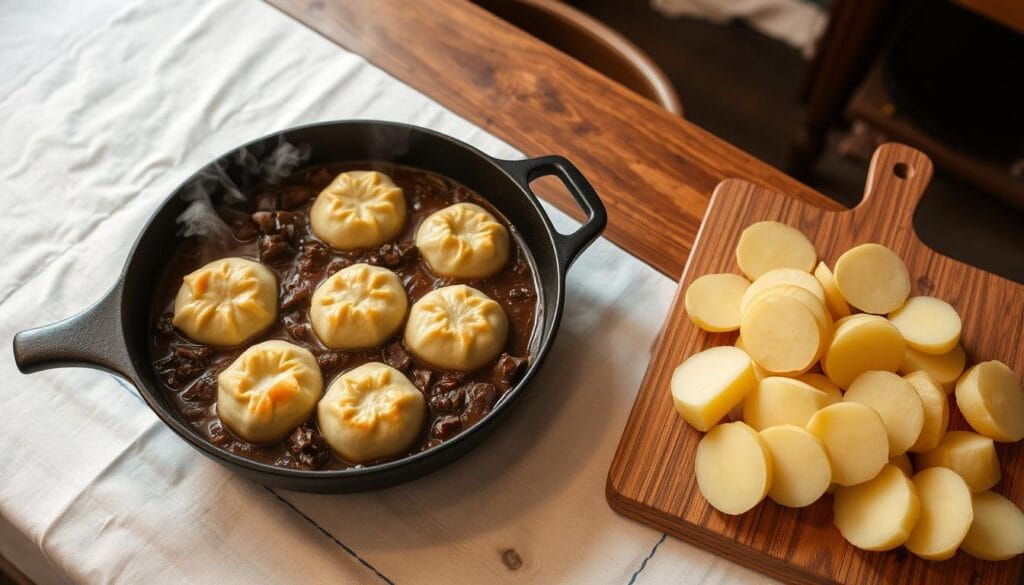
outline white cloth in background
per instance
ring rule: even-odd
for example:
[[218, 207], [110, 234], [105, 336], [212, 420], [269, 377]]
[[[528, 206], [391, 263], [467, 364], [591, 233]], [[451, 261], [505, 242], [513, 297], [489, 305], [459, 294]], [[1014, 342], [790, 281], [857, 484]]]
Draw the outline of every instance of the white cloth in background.
[[828, 19], [828, 13], [816, 4], [807, 0], [730, 0], [726, 2], [719, 0], [651, 0], [652, 7], [666, 16], [676, 17], [683, 16], [701, 19], [721, 24], [734, 20], [742, 20], [765, 35], [782, 41], [800, 50], [807, 59], [813, 56], [819, 39], [824, 32]]
[[[0, 238], [0, 336], [6, 345], [0, 356], [0, 549], [39, 582], [124, 583], [533, 583], [751, 583], [765, 578], [612, 513], [603, 498], [607, 469], [675, 288], [675, 283], [603, 239], [584, 254], [570, 272], [565, 317], [547, 365], [517, 410], [493, 436], [464, 459], [422, 480], [372, 493], [329, 496], [274, 491], [235, 476], [195, 452], [162, 425], [128, 385], [102, 372], [68, 368], [25, 377], [16, 371], [9, 345], [14, 332], [72, 315], [100, 297], [112, 283], [146, 218], [178, 183], [212, 158], [252, 138], [297, 124], [344, 118], [374, 118], [408, 122], [444, 131], [499, 157], [516, 158], [519, 153], [391, 77], [259, 1], [179, 1], [6, 2], [0, 24], [0, 186], [6, 207]], [[513, 572], [501, 562], [504, 550], [515, 549], [524, 564]], [[557, 225], [570, 230], [576, 223], [552, 209]]]

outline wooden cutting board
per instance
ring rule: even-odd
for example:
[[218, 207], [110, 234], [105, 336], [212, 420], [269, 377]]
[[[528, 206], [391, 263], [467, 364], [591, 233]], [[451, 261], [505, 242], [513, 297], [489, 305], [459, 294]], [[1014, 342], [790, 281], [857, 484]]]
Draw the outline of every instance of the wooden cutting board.
[[[800, 229], [814, 242], [821, 257], [831, 266], [842, 252], [860, 243], [875, 242], [889, 246], [905, 260], [913, 285], [912, 295], [934, 295], [952, 304], [963, 318], [963, 342], [970, 363], [998, 358], [1020, 375], [1024, 370], [1024, 286], [940, 255], [918, 240], [912, 227], [912, 215], [932, 175], [932, 164], [924, 154], [904, 145], [884, 144], [875, 153], [869, 170], [863, 203], [851, 211], [830, 212], [741, 180], [725, 180], [715, 189], [665, 324], [609, 472], [606, 495], [613, 510], [788, 583], [899, 584], [1004, 584], [1018, 582], [1022, 558], [1001, 562], [978, 561], [961, 552], [946, 562], [926, 562], [900, 549], [887, 552], [863, 552], [847, 544], [832, 523], [832, 498], [828, 495], [810, 507], [797, 510], [781, 507], [767, 500], [742, 516], [725, 516], [709, 506], [697, 489], [692, 460], [702, 434], [685, 424], [674, 409], [669, 390], [670, 374], [686, 357], [711, 346], [734, 343], [737, 333], [708, 334], [695, 327], [684, 314], [683, 292], [694, 278], [711, 272], [740, 272], [733, 253], [743, 228], [760, 220], [778, 220]], [[1024, 461], [1020, 444], [996, 444], [1004, 476], [994, 489], [1024, 507]], [[951, 395], [951, 428], [967, 429]]]

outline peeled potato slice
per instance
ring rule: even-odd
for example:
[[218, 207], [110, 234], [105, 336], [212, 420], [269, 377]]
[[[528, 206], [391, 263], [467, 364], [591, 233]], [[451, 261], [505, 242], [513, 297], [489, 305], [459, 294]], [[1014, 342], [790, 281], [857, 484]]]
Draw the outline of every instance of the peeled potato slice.
[[742, 276], [727, 273], [704, 275], [694, 280], [687, 288], [684, 299], [685, 310], [692, 321], [703, 330], [711, 332], [735, 331], [740, 326], [740, 304], [745, 292], [750, 288], [750, 282]]
[[959, 475], [941, 466], [918, 472], [912, 480], [917, 489], [921, 504], [921, 513], [917, 523], [905, 545], [908, 550], [919, 557], [930, 560], [944, 560], [953, 556], [968, 532], [974, 516], [971, 493], [967, 485]]
[[763, 221], [749, 225], [742, 233], [736, 249], [736, 257], [741, 270], [749, 279], [754, 280], [769, 271], [778, 268], [795, 268], [809, 273], [813, 268], [817, 259], [817, 254], [813, 245], [802, 232], [788, 225], [773, 221]]
[[[757, 363], [752, 360], [752, 364], [754, 369], [755, 374], [758, 380], [762, 379], [770, 375], [762, 369]], [[746, 348], [741, 337], [738, 336], [736, 342], [734, 343], [735, 347], [742, 349], [746, 352]]]
[[808, 430], [814, 434], [822, 441], [829, 453], [833, 476], [832, 481], [843, 486], [855, 485], [869, 480], [876, 476], [889, 461], [889, 449], [885, 426], [877, 413], [869, 407], [855, 402], [842, 402], [825, 407], [813, 415], [807, 425]]
[[754, 281], [746, 291], [740, 302], [740, 312], [742, 312], [758, 294], [775, 286], [786, 285], [797, 286], [811, 293], [824, 305], [826, 301], [823, 288], [813, 275], [805, 271], [791, 268], [779, 268], [767, 272]]
[[671, 381], [671, 390], [675, 407], [684, 420], [700, 431], [708, 431], [716, 424], [754, 388], [757, 382], [750, 358], [743, 350], [729, 345], [711, 348], [693, 355], [676, 368]]
[[773, 467], [772, 482], [767, 496], [780, 505], [791, 507], [802, 507], [812, 504], [820, 498], [831, 483], [831, 467], [825, 447], [818, 438], [801, 426], [783, 425], [763, 429], [760, 434], [770, 450]]
[[828, 395], [805, 383], [793, 378], [777, 377], [768, 377], [759, 381], [755, 389], [749, 393], [743, 402], [743, 420], [753, 428], [759, 431], [774, 426], [788, 424], [804, 427], [813, 414], [831, 403]]
[[696, 451], [694, 465], [699, 489], [711, 506], [726, 514], [741, 514], [751, 509], [765, 497], [771, 487], [773, 476], [772, 462], [770, 452], [765, 442], [757, 432], [742, 422], [734, 422], [716, 426], [701, 439]]
[[843, 396], [841, 390], [824, 375], [815, 373], [804, 373], [797, 377], [796, 379], [806, 383], [823, 392], [829, 397], [829, 404], [842, 402]]
[[864, 372], [869, 370], [896, 371], [902, 366], [905, 352], [905, 343], [897, 328], [885, 318], [872, 315], [853, 315], [837, 323], [829, 346], [822, 359], [822, 367], [828, 378], [841, 388], [848, 388], [855, 378]]
[[820, 334], [820, 353], [824, 352], [832, 335], [833, 325], [833, 320], [823, 301], [805, 288], [791, 284], [779, 284], [762, 291], [753, 297], [745, 307], [741, 307], [741, 320], [746, 308], [768, 297], [787, 297], [797, 300], [802, 304], [812, 313], [818, 326]]
[[957, 404], [964, 417], [974, 430], [997, 441], [1004, 442], [1015, 442], [1024, 438], [1024, 389], [1012, 370], [1001, 362], [994, 360], [977, 364], [968, 370], [957, 382], [955, 392]]
[[905, 265], [900, 257], [887, 247], [872, 242], [854, 247], [842, 254], [835, 264], [834, 276], [837, 287], [846, 301], [851, 305], [867, 313], [880, 314], [888, 314], [902, 305], [909, 295], [911, 288], [909, 274]]
[[890, 464], [894, 465], [906, 474], [909, 479], [913, 474], [913, 467], [909, 456], [905, 453], [890, 458]]
[[925, 353], [942, 355], [951, 351], [959, 342], [961, 331], [961, 318], [953, 307], [941, 299], [927, 296], [910, 297], [903, 305], [888, 315], [889, 320], [899, 329], [909, 347]]
[[974, 519], [961, 545], [964, 552], [978, 559], [990, 561], [999, 561], [1009, 559], [1024, 552], [1024, 513], [1012, 501], [994, 492], [986, 491], [974, 494], [973, 499]]
[[890, 550], [902, 544], [908, 539], [918, 520], [921, 508], [915, 484], [896, 465], [886, 465], [873, 479], [855, 486], [837, 488], [834, 497], [834, 523], [848, 542], [860, 549], [875, 551]]
[[922, 430], [924, 419], [923, 407], [920, 398], [912, 385], [897, 374], [884, 371], [867, 371], [858, 376], [851, 384], [844, 396], [844, 401], [862, 403], [872, 408], [879, 414], [886, 428], [889, 446], [889, 456], [897, 455], [904, 452], [918, 440]]
[[917, 440], [908, 450], [914, 452], [925, 452], [934, 448], [946, 433], [949, 422], [949, 407], [947, 395], [925, 371], [917, 371], [903, 377], [914, 387], [922, 404], [924, 415], [924, 420], [921, 432]]
[[990, 438], [972, 432], [962, 431], [949, 431], [942, 439], [935, 448], [927, 452], [916, 455], [915, 461], [919, 469], [938, 467], [948, 468], [962, 477], [972, 491], [979, 492], [992, 488], [1001, 478], [1001, 471], [994, 443]]
[[824, 262], [819, 262], [813, 274], [820, 284], [825, 294], [826, 303], [834, 318], [841, 318], [851, 314], [851, 309], [836, 285], [833, 273]]
[[818, 319], [800, 300], [788, 295], [767, 294], [751, 303], [743, 316], [740, 329], [742, 338], [751, 358], [766, 371], [775, 374], [798, 374], [804, 372], [816, 362], [821, 353], [822, 339], [826, 332], [822, 331]]
[[961, 345], [957, 344], [951, 351], [945, 354], [937, 355], [920, 352], [908, 346], [905, 353], [903, 366], [898, 370], [902, 373], [907, 374], [917, 371], [925, 371], [942, 388], [947, 395], [953, 392], [956, 382], [960, 377], [966, 365], [966, 355]]

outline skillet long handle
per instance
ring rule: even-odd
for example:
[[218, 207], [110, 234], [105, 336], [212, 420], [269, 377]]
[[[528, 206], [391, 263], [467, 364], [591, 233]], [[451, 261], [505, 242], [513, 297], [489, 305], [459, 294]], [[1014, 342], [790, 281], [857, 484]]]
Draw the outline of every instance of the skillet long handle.
[[78, 314], [53, 324], [19, 332], [15, 335], [13, 343], [15, 361], [20, 371], [27, 374], [53, 368], [66, 367], [87, 367], [105, 370], [131, 379], [132, 364], [124, 337], [121, 308], [122, 286], [120, 281], [97, 303]]

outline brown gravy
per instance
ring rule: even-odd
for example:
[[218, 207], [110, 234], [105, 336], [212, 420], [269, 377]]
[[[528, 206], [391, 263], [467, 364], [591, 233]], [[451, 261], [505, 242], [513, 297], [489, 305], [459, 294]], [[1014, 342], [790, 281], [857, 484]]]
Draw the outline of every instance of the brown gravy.
[[[327, 386], [338, 374], [371, 361], [382, 361], [404, 372], [424, 394], [429, 407], [420, 437], [404, 456], [426, 450], [461, 433], [486, 415], [514, 384], [532, 358], [536, 340], [535, 327], [542, 304], [533, 263], [517, 231], [492, 205], [475, 193], [445, 177], [418, 169], [383, 163], [340, 163], [308, 167], [292, 174], [279, 185], [260, 185], [250, 190], [244, 202], [220, 206], [216, 213], [232, 228], [231, 242], [214, 246], [208, 239], [189, 237], [180, 245], [159, 283], [153, 309], [151, 357], [155, 371], [172, 403], [197, 431], [214, 444], [243, 457], [278, 466], [301, 469], [341, 469], [357, 467], [332, 453], [317, 430], [315, 414], [285, 439], [274, 444], [254, 445], [232, 435], [216, 415], [216, 376], [247, 347], [268, 339], [283, 339], [309, 349], [318, 359]], [[510, 319], [510, 333], [503, 353], [498, 359], [473, 373], [448, 372], [424, 364], [405, 351], [401, 331], [377, 348], [354, 351], [329, 350], [318, 341], [308, 321], [309, 300], [317, 285], [333, 272], [358, 262], [384, 266], [399, 274], [412, 303], [435, 288], [461, 283], [477, 288], [501, 304]], [[174, 298], [185, 275], [217, 257], [227, 256], [257, 258], [273, 270], [279, 281], [279, 315], [274, 325], [242, 346], [225, 348], [203, 345], [188, 339], [171, 325]], [[387, 174], [404, 190], [409, 214], [404, 231], [396, 240], [378, 248], [347, 252], [336, 251], [319, 241], [309, 228], [308, 213], [313, 199], [339, 172], [370, 168]], [[430, 213], [460, 201], [470, 201], [486, 208], [509, 228], [513, 241], [513, 254], [507, 266], [495, 276], [476, 280], [445, 278], [432, 274], [413, 244], [415, 230]]]

